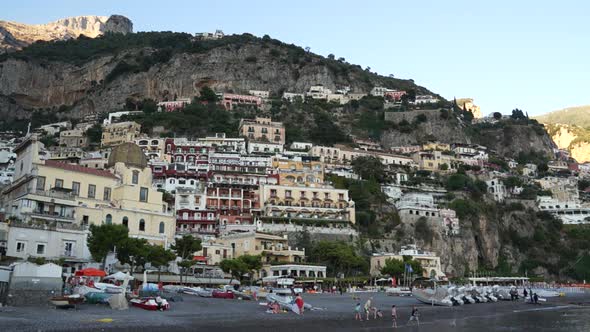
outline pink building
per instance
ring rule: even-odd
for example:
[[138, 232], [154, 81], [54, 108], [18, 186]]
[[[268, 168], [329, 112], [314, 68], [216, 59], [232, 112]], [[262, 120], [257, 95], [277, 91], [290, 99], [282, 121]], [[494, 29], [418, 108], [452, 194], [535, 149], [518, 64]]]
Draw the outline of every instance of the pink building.
[[387, 99], [395, 101], [400, 101], [402, 97], [402, 96], [406, 94], [406, 91], [388, 91], [384, 92], [384, 98]]
[[259, 107], [262, 105], [262, 98], [257, 96], [245, 95], [234, 94], [224, 93], [222, 97], [221, 104], [228, 110], [232, 110], [234, 106], [241, 105], [249, 105]]

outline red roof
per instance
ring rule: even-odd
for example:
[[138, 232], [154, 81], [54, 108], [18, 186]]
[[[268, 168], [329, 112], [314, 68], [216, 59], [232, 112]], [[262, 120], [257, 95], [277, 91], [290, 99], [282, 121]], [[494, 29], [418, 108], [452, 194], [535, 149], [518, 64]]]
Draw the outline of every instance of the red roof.
[[208, 259], [204, 256], [194, 256], [193, 259], [195, 261], [199, 261], [206, 262], [207, 260]]
[[53, 160], [45, 160], [45, 166], [61, 169], [74, 172], [84, 173], [92, 175], [112, 178], [117, 179], [117, 177], [112, 173], [108, 171], [91, 168], [86, 167], [78, 165], [61, 162]]

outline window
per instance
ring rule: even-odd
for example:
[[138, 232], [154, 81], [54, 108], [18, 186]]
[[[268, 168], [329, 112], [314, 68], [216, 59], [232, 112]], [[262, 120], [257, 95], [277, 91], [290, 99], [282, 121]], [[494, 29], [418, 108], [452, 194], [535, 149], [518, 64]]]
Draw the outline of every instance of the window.
[[164, 222], [160, 222], [159, 227], [159, 232], [160, 234], [164, 234], [165, 232], [165, 226]]
[[126, 227], [128, 228], [128, 217], [124, 216], [122, 219], [122, 224]]
[[105, 223], [109, 225], [112, 224], [112, 216], [111, 214], [107, 214], [105, 218]]
[[96, 192], [96, 185], [90, 184], [89, 183], [88, 190], [88, 198], [95, 198]]
[[19, 253], [25, 252], [25, 242], [20, 242], [20, 241], [16, 243], [16, 252]]
[[63, 179], [55, 179], [55, 188], [63, 188]]
[[103, 200], [108, 201], [110, 201], [111, 197], [111, 188], [109, 188], [105, 187], [104, 190], [103, 196]]
[[142, 219], [140, 219], [139, 224], [139, 231], [145, 231], [145, 221]]
[[64, 242], [64, 256], [74, 256], [73, 252], [74, 246], [74, 242]]
[[132, 184], [138, 184], [139, 180], [139, 171], [135, 170], [132, 173]]
[[77, 196], [79, 195], [80, 191], [80, 183], [78, 182], [72, 182], [72, 193]]
[[38, 176], [37, 178], [36, 189], [39, 190], [43, 191], [45, 187], [46, 178], [42, 176]]
[[87, 226], [89, 222], [89, 216], [87, 215], [83, 215], [82, 221], [82, 225], [85, 226]]
[[147, 202], [148, 200], [148, 188], [142, 187], [140, 189], [140, 195], [139, 200], [142, 202]]
[[45, 253], [45, 244], [37, 244], [36, 253], [38, 255], [44, 255]]

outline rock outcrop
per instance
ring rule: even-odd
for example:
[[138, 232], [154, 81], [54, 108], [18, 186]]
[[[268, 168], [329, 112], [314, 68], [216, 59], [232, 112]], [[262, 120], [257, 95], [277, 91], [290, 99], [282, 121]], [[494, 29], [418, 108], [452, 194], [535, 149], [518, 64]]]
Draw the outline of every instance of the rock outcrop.
[[549, 124], [549, 133], [559, 149], [567, 150], [570, 154], [572, 158], [581, 163], [590, 162], [590, 132], [586, 129], [574, 125], [556, 124]]
[[133, 31], [133, 27], [132, 23], [128, 18], [118, 15], [109, 16], [80, 16], [61, 19], [57, 21], [45, 24], [31, 25], [6, 21], [0, 21], [0, 52], [18, 50], [39, 40], [45, 41], [62, 40], [76, 38], [81, 35], [94, 38], [106, 32], [129, 33]]

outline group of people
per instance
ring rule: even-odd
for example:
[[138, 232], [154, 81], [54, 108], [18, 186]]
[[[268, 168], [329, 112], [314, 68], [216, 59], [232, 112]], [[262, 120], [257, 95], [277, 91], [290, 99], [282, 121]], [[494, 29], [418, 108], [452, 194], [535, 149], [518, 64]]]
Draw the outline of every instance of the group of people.
[[[363, 308], [366, 316], [366, 320], [369, 321], [372, 314], [374, 320], [383, 317], [381, 310], [378, 310], [373, 304], [373, 299], [371, 296], [365, 303]], [[411, 314], [408, 323], [415, 322], [419, 325], [419, 312], [417, 307], [413, 305]], [[392, 305], [391, 310], [392, 327], [397, 328], [398, 315], [396, 305]], [[355, 309], [355, 320], [363, 321], [363, 316], [361, 310], [361, 303], [357, 302]]]
[[529, 292], [527, 293], [526, 287], [523, 292], [523, 296], [526, 302], [527, 295], [530, 296], [530, 303], [537, 304], [538, 304], [539, 298], [537, 294], [538, 293], [533, 293], [532, 289], [529, 289]]

